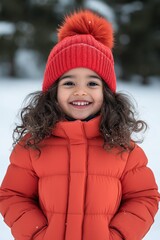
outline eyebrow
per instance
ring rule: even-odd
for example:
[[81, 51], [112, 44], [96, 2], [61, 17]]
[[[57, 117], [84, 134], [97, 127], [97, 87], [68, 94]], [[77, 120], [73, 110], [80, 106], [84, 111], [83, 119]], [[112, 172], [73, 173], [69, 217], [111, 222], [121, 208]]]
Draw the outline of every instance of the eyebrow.
[[62, 80], [68, 78], [74, 78], [74, 76], [72, 75], [67, 75], [60, 77], [59, 80]]
[[100, 76], [96, 75], [89, 75], [86, 77], [90, 78], [94, 78], [97, 79], [102, 80]]
[[[60, 77], [59, 80], [62, 80], [68, 78], [73, 78], [76, 76], [74, 75], [67, 75]], [[97, 75], [87, 75], [87, 78], [93, 78], [101, 80], [103, 79]]]

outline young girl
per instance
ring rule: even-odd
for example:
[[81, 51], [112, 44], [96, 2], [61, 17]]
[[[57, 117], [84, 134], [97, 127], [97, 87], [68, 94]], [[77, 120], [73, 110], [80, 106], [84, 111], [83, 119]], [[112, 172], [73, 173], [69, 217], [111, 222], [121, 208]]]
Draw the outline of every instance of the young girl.
[[10, 159], [10, 164], [0, 190], [0, 210], [6, 223], [11, 229], [13, 236], [16, 240], [131, 240], [141, 240], [149, 230], [154, 220], [158, 207], [159, 195], [152, 171], [147, 166], [147, 159], [142, 149], [131, 139], [131, 135], [146, 128], [145, 122], [136, 119], [134, 109], [129, 99], [125, 95], [116, 92], [116, 80], [112, 53], [113, 41], [113, 34], [111, 24], [98, 15], [86, 10], [77, 12], [67, 17], [64, 23], [60, 28], [58, 34], [59, 43], [51, 50], [46, 67], [42, 91], [31, 94], [31, 100], [21, 113], [21, 123], [13, 132], [17, 134], [14, 142], [15, 146]]

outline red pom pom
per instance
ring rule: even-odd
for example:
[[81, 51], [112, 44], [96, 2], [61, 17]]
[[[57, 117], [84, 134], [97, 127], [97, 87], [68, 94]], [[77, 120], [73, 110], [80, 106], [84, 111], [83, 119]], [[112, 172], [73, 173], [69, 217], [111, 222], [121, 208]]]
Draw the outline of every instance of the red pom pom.
[[88, 34], [92, 35], [95, 39], [111, 49], [113, 48], [114, 43], [113, 36], [113, 32], [112, 25], [105, 19], [99, 16], [88, 10], [82, 11], [84, 10], [77, 12], [76, 12], [69, 16], [66, 16], [63, 24], [58, 30], [58, 40], [60, 41], [64, 39], [65, 37], [72, 36], [79, 34]]

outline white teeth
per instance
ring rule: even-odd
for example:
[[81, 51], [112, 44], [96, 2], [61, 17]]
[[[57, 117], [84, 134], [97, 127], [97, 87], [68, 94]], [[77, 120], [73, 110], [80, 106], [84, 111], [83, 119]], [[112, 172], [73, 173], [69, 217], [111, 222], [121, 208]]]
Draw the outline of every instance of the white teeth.
[[84, 106], [85, 105], [89, 105], [89, 102], [72, 102], [73, 105]]

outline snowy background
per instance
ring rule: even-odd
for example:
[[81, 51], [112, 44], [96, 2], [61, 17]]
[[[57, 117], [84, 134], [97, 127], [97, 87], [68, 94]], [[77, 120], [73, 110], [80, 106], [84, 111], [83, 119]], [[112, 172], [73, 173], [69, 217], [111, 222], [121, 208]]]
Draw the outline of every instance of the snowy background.
[[[140, 114], [140, 117], [144, 119], [148, 124], [149, 128], [145, 134], [145, 138], [143, 143], [141, 145], [149, 159], [149, 166], [153, 171], [155, 175], [157, 183], [160, 189], [160, 126], [160, 82], [156, 78], [151, 81], [152, 83], [151, 85], [145, 86], [140, 85], [136, 79], [129, 83], [125, 83], [121, 81], [118, 81], [118, 90], [123, 91], [132, 95], [136, 100]], [[22, 106], [22, 103], [26, 95], [34, 91], [41, 89], [41, 81], [32, 79], [6, 79], [0, 79], [0, 115], [1, 113], [0, 122], [0, 136], [1, 134], [0, 143], [0, 183], [3, 178], [9, 163], [9, 156], [12, 149], [12, 131], [14, 127], [14, 123], [18, 121], [16, 116], [19, 110]], [[147, 235], [145, 236], [144, 240], [160, 240], [160, 212], [158, 212], [156, 216], [155, 221]], [[5, 225], [1, 216], [0, 217], [0, 240], [14, 240], [10, 233], [10, 229]]]

